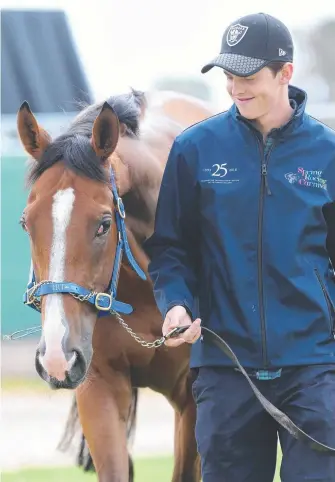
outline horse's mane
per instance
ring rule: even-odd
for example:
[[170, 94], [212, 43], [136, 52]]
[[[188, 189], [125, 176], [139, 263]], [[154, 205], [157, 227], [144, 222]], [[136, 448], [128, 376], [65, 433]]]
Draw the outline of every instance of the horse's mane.
[[[127, 223], [139, 242], [145, 238], [151, 230], [153, 226], [159, 188], [169, 150], [176, 135], [182, 131], [183, 126], [162, 112], [160, 105], [162, 98], [161, 94], [157, 97], [132, 89], [129, 93], [110, 97], [107, 101], [113, 108], [121, 123], [125, 125], [126, 129], [124, 138], [117, 147], [111, 158], [115, 172], [117, 184], [120, 180], [118, 170], [118, 162], [126, 165], [131, 181], [131, 189], [122, 196], [127, 215]], [[32, 161], [27, 176], [27, 186], [33, 185], [45, 171], [61, 160], [65, 163], [66, 168], [78, 174], [100, 182], [106, 183], [110, 182], [107, 172], [93, 150], [90, 139], [94, 122], [102, 107], [104, 102], [100, 102], [90, 105], [82, 104], [83, 109], [76, 117], [65, 132], [53, 140], [48, 146], [38, 162]], [[118, 161], [115, 166], [113, 161]]]
[[[192, 116], [187, 117], [188, 101], [194, 103], [194, 99], [188, 96], [171, 92], [153, 92], [147, 93], [131, 89], [129, 93], [112, 96], [107, 100], [117, 115], [120, 123], [125, 126], [125, 134], [120, 138], [115, 151], [110, 157], [111, 164], [115, 172], [116, 182], [120, 192], [125, 188], [121, 194], [127, 214], [127, 226], [140, 244], [152, 232], [160, 185], [168, 155], [174, 139], [192, 120]], [[90, 105], [82, 104], [83, 109], [75, 118], [64, 133], [53, 140], [45, 150], [38, 162], [32, 161], [27, 177], [28, 186], [33, 185], [45, 171], [61, 160], [67, 168], [77, 174], [102, 183], [110, 183], [108, 173], [101, 161], [96, 155], [91, 144], [92, 129], [94, 122], [101, 110], [104, 102], [100, 102]], [[178, 99], [182, 100], [173, 114], [167, 111], [164, 106], [169, 104], [170, 99], [174, 102]], [[203, 101], [197, 100], [198, 107], [205, 112], [208, 108]], [[187, 112], [180, 113], [183, 109]]]
[[[28, 185], [32, 185], [46, 170], [62, 159], [67, 168], [79, 174], [101, 182], [107, 182], [106, 174], [90, 143], [93, 124], [102, 107], [104, 102], [100, 102], [92, 105], [83, 105], [83, 110], [79, 113], [66, 131], [49, 144], [42, 156], [39, 162], [33, 162], [29, 171], [27, 179]], [[126, 126], [126, 136], [135, 139], [139, 137], [139, 124], [142, 106], [145, 101], [145, 92], [137, 91], [132, 89], [130, 93], [123, 94], [110, 97], [107, 101], [113, 108], [118, 117], [120, 122]]]

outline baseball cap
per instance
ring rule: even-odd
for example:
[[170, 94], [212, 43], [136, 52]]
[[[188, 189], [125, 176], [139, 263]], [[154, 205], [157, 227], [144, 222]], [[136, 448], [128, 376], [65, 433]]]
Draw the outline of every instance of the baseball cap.
[[220, 67], [234, 75], [245, 77], [249, 76], [257, 72], [271, 62], [275, 61], [284, 62], [293, 62], [293, 41], [290, 33], [287, 27], [279, 20], [270, 15], [263, 13], [258, 13], [245, 16], [238, 19], [228, 26], [223, 35], [220, 54], [201, 69], [201, 73], [206, 73], [215, 66]]

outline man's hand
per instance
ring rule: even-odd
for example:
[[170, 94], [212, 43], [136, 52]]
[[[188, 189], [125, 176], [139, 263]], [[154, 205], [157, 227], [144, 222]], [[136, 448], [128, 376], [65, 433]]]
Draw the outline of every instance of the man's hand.
[[190, 327], [183, 333], [173, 338], [166, 340], [165, 343], [168, 346], [172, 347], [176, 347], [186, 342], [192, 344], [196, 342], [201, 335], [201, 327], [200, 325], [201, 321], [198, 317], [193, 323], [189, 315], [186, 310], [183, 306], [175, 306], [169, 310], [164, 321], [162, 329], [163, 336], [168, 334], [170, 332], [176, 327], [189, 325]]

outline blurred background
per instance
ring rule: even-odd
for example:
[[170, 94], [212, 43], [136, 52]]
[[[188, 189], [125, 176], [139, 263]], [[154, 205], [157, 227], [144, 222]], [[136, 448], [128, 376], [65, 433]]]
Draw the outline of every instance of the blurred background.
[[[214, 69], [204, 76], [200, 72], [201, 67], [219, 52], [223, 30], [232, 21], [242, 15], [264, 11], [280, 18], [292, 31], [295, 43], [295, 71], [292, 83], [308, 91], [308, 112], [335, 129], [335, 4], [322, 0], [307, 5], [304, 1], [240, 0], [236, 2], [181, 0], [96, 0], [89, 2], [74, 0], [1, 0], [1, 331], [2, 335], [39, 324], [39, 315], [22, 305], [22, 296], [26, 286], [30, 264], [29, 243], [18, 223], [27, 195], [24, 183], [26, 157], [17, 138], [16, 127], [16, 114], [21, 103], [26, 99], [42, 125], [54, 136], [60, 133], [77, 112], [77, 101], [95, 102], [133, 88], [143, 90], [155, 89], [180, 91], [207, 100], [223, 110], [230, 106], [221, 70]], [[3, 470], [16, 470], [26, 466], [74, 464], [74, 454], [59, 454], [56, 449], [70, 402], [70, 394], [48, 393], [34, 374], [34, 353], [37, 336], [16, 341], [2, 341], [2, 433], [6, 441], [1, 444]], [[171, 409], [162, 398], [144, 391], [140, 408], [140, 416], [134, 449], [135, 456], [172, 455], [173, 433], [173, 418]], [[157, 423], [161, 428], [156, 438]]]

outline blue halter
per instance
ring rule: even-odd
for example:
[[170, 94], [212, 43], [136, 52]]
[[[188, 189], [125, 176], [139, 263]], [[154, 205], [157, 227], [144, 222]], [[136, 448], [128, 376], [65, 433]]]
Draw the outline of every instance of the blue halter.
[[87, 301], [96, 307], [99, 312], [98, 317], [109, 315], [115, 312], [126, 314], [133, 313], [133, 307], [127, 303], [121, 302], [116, 300], [118, 282], [123, 252], [125, 253], [131, 266], [141, 279], [146, 280], [146, 275], [137, 263], [131, 251], [128, 241], [125, 223], [125, 212], [123, 203], [121, 198], [118, 194], [113, 170], [111, 167], [110, 176], [110, 182], [114, 200], [118, 242], [117, 243], [115, 258], [111, 279], [107, 291], [99, 293], [86, 289], [75, 283], [69, 282], [60, 282], [44, 281], [37, 283], [33, 268], [31, 268], [29, 281], [23, 297], [23, 303], [29, 306], [40, 312], [41, 296], [52, 294], [67, 293], [73, 296], [80, 301]]

